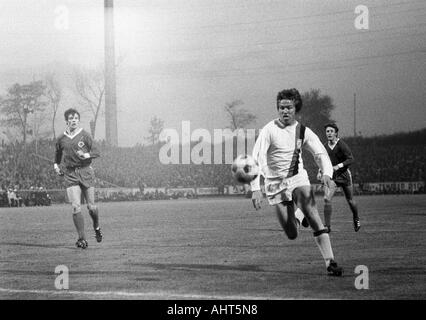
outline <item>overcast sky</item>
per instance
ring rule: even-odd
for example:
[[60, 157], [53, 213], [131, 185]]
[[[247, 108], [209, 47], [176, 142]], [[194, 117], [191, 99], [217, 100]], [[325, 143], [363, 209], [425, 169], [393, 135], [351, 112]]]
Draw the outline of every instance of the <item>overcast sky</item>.
[[[129, 146], [145, 140], [151, 117], [157, 116], [165, 120], [165, 127], [180, 129], [182, 120], [191, 120], [191, 130], [222, 128], [227, 125], [223, 105], [235, 100], [242, 100], [246, 108], [258, 117], [255, 127], [261, 127], [276, 115], [275, 100], [277, 92], [285, 88], [296, 87], [302, 92], [315, 87], [332, 97], [336, 108], [331, 116], [339, 123], [343, 136], [353, 135], [354, 126], [353, 115], [354, 92], [357, 98], [357, 131], [367, 136], [426, 128], [426, 2], [411, 0], [344, 1], [340, 0], [321, 1], [253, 0], [179, 0], [156, 1], [115, 0], [115, 29], [117, 68], [118, 133], [120, 145]], [[48, 70], [57, 72], [65, 88], [71, 87], [69, 76], [70, 66], [79, 65], [94, 68], [104, 63], [103, 0], [44, 0], [0, 0], [0, 96], [15, 82], [26, 83], [39, 78]], [[360, 4], [369, 8], [369, 30], [355, 29], [355, 9]], [[69, 88], [63, 99], [60, 112], [71, 106], [81, 109]], [[84, 128], [89, 129], [90, 113], [85, 113], [82, 120]], [[101, 118], [97, 138], [104, 138], [104, 126]], [[61, 115], [57, 122], [60, 127], [64, 125]]]

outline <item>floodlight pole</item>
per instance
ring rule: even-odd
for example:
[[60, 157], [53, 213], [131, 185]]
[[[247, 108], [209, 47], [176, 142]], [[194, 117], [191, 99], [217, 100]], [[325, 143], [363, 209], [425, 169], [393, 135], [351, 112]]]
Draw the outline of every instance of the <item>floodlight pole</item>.
[[116, 94], [115, 63], [114, 29], [113, 8], [113, 0], [104, 0], [104, 26], [105, 48], [105, 128], [106, 142], [113, 147], [118, 145], [117, 113]]
[[354, 93], [354, 136], [355, 138], [357, 134], [356, 131], [356, 93]]

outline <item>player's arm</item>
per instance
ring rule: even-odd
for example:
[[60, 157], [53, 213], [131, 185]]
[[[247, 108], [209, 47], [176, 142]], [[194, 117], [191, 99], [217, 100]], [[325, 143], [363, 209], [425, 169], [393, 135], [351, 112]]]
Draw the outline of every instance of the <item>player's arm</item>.
[[[322, 181], [322, 175], [323, 173], [320, 167], [319, 167], [317, 175], [317, 180]], [[328, 151], [326, 147], [326, 144], [323, 144], [323, 146], [326, 150], [330, 160], [331, 161], [329, 152]], [[334, 167], [333, 165], [333, 169], [334, 171]], [[318, 162], [317, 165], [319, 166]], [[316, 158], [315, 161], [317, 161]]]
[[91, 158], [96, 158], [100, 157], [100, 152], [96, 145], [91, 137], [92, 136], [88, 136], [89, 153]]
[[93, 140], [89, 134], [87, 134], [84, 139], [86, 144], [88, 148], [88, 151], [86, 152], [81, 151], [77, 151], [78, 156], [83, 159], [96, 158], [100, 157], [100, 153], [96, 146], [94, 145]]
[[337, 165], [339, 168], [351, 166], [355, 161], [353, 155], [350, 149], [346, 143], [342, 141], [340, 141], [340, 145], [341, 149], [343, 152], [345, 157], [345, 161], [342, 162]]
[[270, 140], [265, 128], [261, 130], [253, 148], [252, 156], [257, 162], [259, 166], [260, 172], [259, 176], [251, 182], [251, 190], [254, 191], [260, 190], [260, 174], [264, 176], [265, 169], [267, 165], [266, 157], [267, 155], [267, 151], [270, 145]]
[[260, 133], [253, 148], [252, 157], [257, 161], [259, 165], [260, 173], [251, 183], [252, 197], [252, 201], [254, 206], [256, 210], [260, 209], [260, 203], [263, 197], [261, 190], [260, 183], [260, 175], [266, 176], [264, 174], [267, 164], [267, 159], [266, 161], [267, 153], [270, 145], [269, 134], [268, 136], [267, 131], [264, 127]]
[[55, 147], [55, 153], [54, 168], [55, 172], [59, 175], [62, 175], [62, 171], [59, 166], [60, 162], [61, 164], [62, 156], [62, 147], [60, 143], [60, 142], [59, 138], [56, 142]]
[[304, 145], [313, 155], [322, 175], [322, 180], [327, 187], [331, 184], [331, 179], [333, 175], [333, 167], [331, 161], [325, 148], [318, 137], [313, 131], [306, 127]]

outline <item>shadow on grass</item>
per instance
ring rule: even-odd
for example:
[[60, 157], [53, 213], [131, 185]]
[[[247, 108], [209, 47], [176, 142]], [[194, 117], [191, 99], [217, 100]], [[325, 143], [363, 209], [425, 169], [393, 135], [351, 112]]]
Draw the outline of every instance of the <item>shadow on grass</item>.
[[0, 245], [9, 246], [14, 246], [33, 247], [48, 248], [52, 248], [69, 249], [73, 250], [77, 249], [73, 246], [70, 246], [66, 244], [39, 244], [35, 243], [17, 242], [0, 242]]
[[[128, 263], [133, 266], [138, 266], [152, 268], [158, 270], [165, 270], [169, 271], [173, 270], [182, 271], [210, 270], [215, 271], [229, 271], [250, 272], [254, 272], [268, 274], [280, 274], [295, 275], [295, 270], [264, 270], [261, 266], [257, 265], [237, 265], [215, 264], [174, 264], [162, 263], [164, 264], [156, 263]], [[326, 275], [318, 271], [317, 273], [311, 272], [303, 272], [297, 271], [298, 276], [323, 276]]]

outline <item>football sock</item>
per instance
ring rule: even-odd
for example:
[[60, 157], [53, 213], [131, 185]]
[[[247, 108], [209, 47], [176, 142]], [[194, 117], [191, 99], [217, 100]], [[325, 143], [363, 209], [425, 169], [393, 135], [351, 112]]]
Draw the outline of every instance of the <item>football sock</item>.
[[322, 233], [319, 235], [314, 237], [316, 243], [324, 259], [327, 268], [329, 265], [331, 260], [335, 259], [334, 258], [334, 257], [329, 236], [329, 234], [327, 233]]
[[353, 218], [354, 220], [359, 219], [358, 213], [358, 209], [356, 204], [355, 203], [351, 203], [350, 201], [349, 205], [351, 210], [353, 214]]
[[332, 211], [332, 207], [331, 203], [326, 202], [324, 205], [324, 221], [326, 226], [331, 226], [331, 219]]
[[93, 223], [93, 227], [95, 230], [99, 228], [99, 219], [98, 210], [97, 208], [95, 209], [89, 210], [89, 213], [92, 219]]
[[85, 239], [84, 226], [84, 218], [81, 212], [79, 212], [74, 214], [73, 215], [73, 221], [77, 231], [79, 239]]

